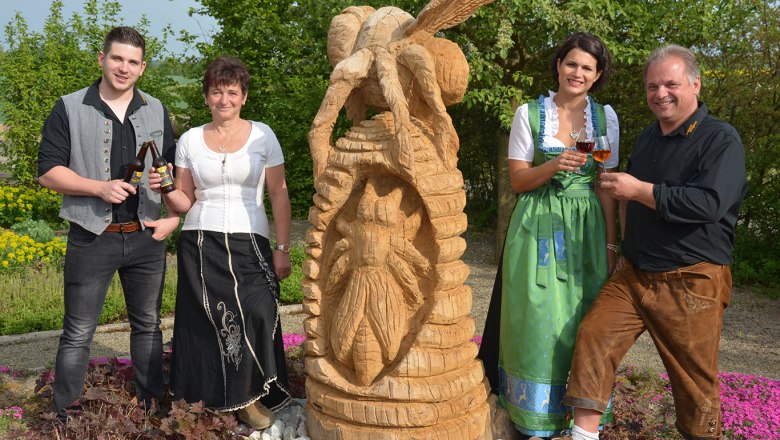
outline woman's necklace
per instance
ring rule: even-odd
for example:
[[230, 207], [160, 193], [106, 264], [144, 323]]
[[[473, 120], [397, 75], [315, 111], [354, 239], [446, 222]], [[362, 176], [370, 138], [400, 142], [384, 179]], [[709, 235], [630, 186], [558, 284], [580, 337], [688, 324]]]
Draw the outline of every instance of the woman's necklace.
[[224, 170], [227, 155], [226, 151], [227, 147], [227, 144], [220, 135], [218, 129], [212, 125], [214, 133], [217, 138], [218, 142], [217, 148], [222, 155], [222, 165]]
[[[579, 137], [582, 132], [585, 128], [584, 126], [579, 129], [570, 131], [569, 135], [572, 139], [576, 141]], [[563, 106], [558, 103], [557, 99], [561, 95], [556, 95], [553, 99], [558, 109], [559, 114], [559, 118], [562, 110], [564, 110]], [[586, 100], [586, 104], [587, 106], [587, 102]]]

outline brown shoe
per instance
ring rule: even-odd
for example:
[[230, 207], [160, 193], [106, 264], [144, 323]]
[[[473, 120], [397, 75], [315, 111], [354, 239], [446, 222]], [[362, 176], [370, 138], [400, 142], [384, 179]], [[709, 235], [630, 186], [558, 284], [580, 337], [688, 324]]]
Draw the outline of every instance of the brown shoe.
[[261, 404], [258, 400], [244, 408], [237, 410], [237, 417], [242, 422], [257, 430], [264, 429], [272, 425], [275, 419], [274, 413]]

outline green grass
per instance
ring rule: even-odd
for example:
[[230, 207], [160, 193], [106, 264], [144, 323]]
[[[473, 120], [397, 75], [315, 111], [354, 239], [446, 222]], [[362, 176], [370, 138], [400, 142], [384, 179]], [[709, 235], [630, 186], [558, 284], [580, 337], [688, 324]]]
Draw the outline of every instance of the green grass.
[[747, 286], [753, 293], [757, 295], [766, 297], [772, 300], [776, 300], [780, 299], [780, 289], [771, 287], [767, 287], [755, 285]]
[[303, 276], [301, 266], [306, 257], [303, 246], [297, 245], [293, 245], [290, 250], [291, 268], [290, 276], [280, 283], [281, 292], [280, 293], [280, 302], [283, 304], [297, 304], [303, 301], [303, 294], [301, 289]]
[[[8, 273], [0, 275], [0, 314], [0, 335], [19, 334], [40, 331], [61, 329], [64, 311], [63, 298], [63, 280], [61, 271], [50, 268], [45, 268], [40, 271], [29, 270], [21, 273]], [[124, 299], [118, 276], [115, 276], [111, 283], [100, 318], [100, 324], [122, 321], [127, 317]], [[175, 264], [167, 268], [161, 313], [164, 316], [173, 314], [175, 299], [176, 269]]]
[[[31, 269], [23, 272], [0, 273], [0, 335], [22, 334], [31, 332], [62, 329], [63, 312], [63, 280], [61, 271], [50, 267], [45, 267], [39, 271]], [[301, 284], [303, 276], [301, 265], [306, 256], [302, 246], [293, 246], [291, 250], [292, 271], [290, 276], [281, 283], [280, 300], [282, 304], [291, 304], [300, 303], [303, 299]], [[127, 317], [124, 299], [119, 279], [116, 275], [110, 285], [100, 319], [100, 325], [124, 321]], [[162, 317], [173, 316], [176, 296], [177, 269], [175, 259], [169, 259], [166, 274], [161, 311]]]

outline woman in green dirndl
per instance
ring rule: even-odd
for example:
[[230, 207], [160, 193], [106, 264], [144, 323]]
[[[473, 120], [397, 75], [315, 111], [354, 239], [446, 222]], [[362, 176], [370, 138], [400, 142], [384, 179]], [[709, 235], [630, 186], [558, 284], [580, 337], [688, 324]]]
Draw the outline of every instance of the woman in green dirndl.
[[[593, 185], [602, 169], [590, 154], [575, 150], [577, 139], [592, 139], [606, 135], [611, 143], [611, 155], [604, 165], [606, 169], [617, 167], [619, 132], [617, 117], [612, 107], [598, 105], [587, 95], [605, 86], [611, 70], [611, 59], [608, 49], [600, 39], [588, 33], [575, 33], [562, 43], [551, 63], [553, 78], [558, 82], [558, 91], [526, 103], [516, 110], [510, 134], [509, 149], [510, 181], [518, 198], [509, 226], [491, 306], [493, 316], [500, 315], [500, 330], [491, 333], [486, 326], [480, 357], [485, 361], [486, 371], [499, 398], [519, 431], [526, 436], [549, 437], [560, 434], [569, 427], [569, 409], [562, 404], [578, 326], [616, 263], [616, 203]], [[497, 346], [497, 366], [490, 356], [482, 356]]]

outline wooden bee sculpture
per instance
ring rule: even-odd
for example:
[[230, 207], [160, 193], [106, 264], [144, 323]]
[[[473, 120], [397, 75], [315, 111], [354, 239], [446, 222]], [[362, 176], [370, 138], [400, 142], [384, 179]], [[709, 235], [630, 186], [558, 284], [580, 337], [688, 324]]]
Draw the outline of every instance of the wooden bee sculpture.
[[[328, 38], [328, 56], [333, 66], [330, 83], [309, 133], [316, 191], [310, 212], [303, 286], [306, 318], [307, 426], [312, 439], [491, 439], [487, 381], [472, 338], [475, 330], [471, 315], [471, 288], [465, 284], [470, 269], [460, 260], [466, 246], [461, 236], [467, 225], [462, 173], [457, 169], [458, 138], [445, 107], [460, 101], [466, 92], [469, 65], [459, 46], [433, 34], [463, 22], [477, 9], [492, 0], [432, 0], [416, 18], [396, 7], [350, 6], [332, 20]], [[333, 127], [343, 107], [353, 125], [342, 137], [332, 141]]]

